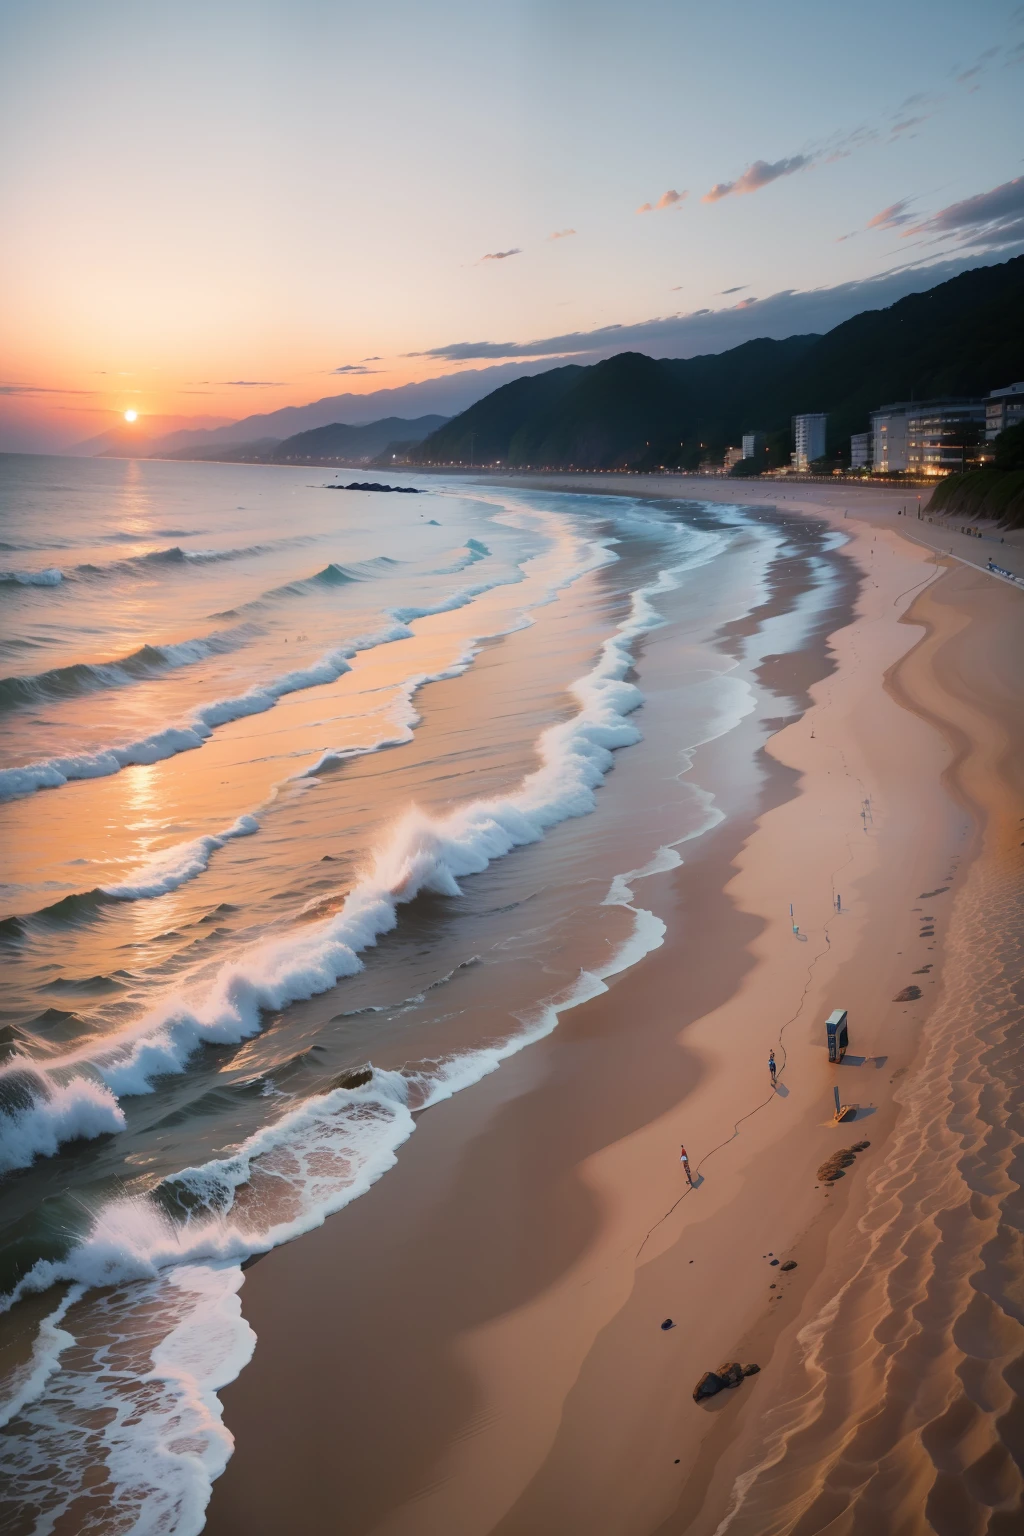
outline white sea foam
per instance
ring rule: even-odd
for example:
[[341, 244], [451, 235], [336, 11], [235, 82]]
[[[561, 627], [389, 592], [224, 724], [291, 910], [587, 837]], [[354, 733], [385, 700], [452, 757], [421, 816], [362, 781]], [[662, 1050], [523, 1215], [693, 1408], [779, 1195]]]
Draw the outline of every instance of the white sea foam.
[[82, 1287], [73, 1287], [63, 1311], [66, 1327], [57, 1329], [36, 1397], [22, 1400], [4, 1432], [5, 1497], [31, 1519], [36, 1533], [81, 1526], [81, 1499], [95, 1484], [96, 1468], [106, 1469], [102, 1529], [132, 1532], [134, 1536], [194, 1536], [202, 1529], [213, 1481], [223, 1470], [234, 1446], [216, 1394], [250, 1360], [256, 1337], [241, 1316], [238, 1294], [243, 1275], [237, 1265], [180, 1265], [148, 1283], [81, 1298]]
[[53, 1156], [62, 1144], [79, 1139], [89, 1139], [123, 1130], [126, 1118], [113, 1092], [93, 1075], [77, 1076], [67, 1083], [14, 1055], [0, 1075], [0, 1091], [3, 1095], [3, 1107], [0, 1111], [0, 1173], [27, 1166], [38, 1156]]
[[[515, 847], [539, 840], [552, 825], [593, 810], [596, 790], [611, 767], [613, 750], [641, 739], [629, 716], [643, 700], [638, 688], [626, 681], [635, 640], [663, 621], [649, 600], [678, 584], [682, 571], [710, 556], [719, 545], [711, 536], [687, 538], [682, 562], [633, 594], [630, 615], [604, 643], [594, 669], [571, 688], [579, 705], [576, 716], [545, 731], [538, 742], [539, 767], [509, 796], [472, 802], [439, 819], [413, 808], [399, 821], [366, 875], [354, 886], [336, 915], [255, 947], [221, 969], [204, 998], [174, 996], [117, 1036], [90, 1042], [47, 1066], [47, 1072], [87, 1071], [117, 1097], [149, 1092], [156, 1077], [182, 1072], [193, 1053], [204, 1044], [236, 1044], [260, 1031], [262, 1014], [321, 993], [362, 968], [360, 954], [397, 925], [399, 907], [425, 891], [457, 897], [461, 878], [480, 872]], [[25, 1156], [26, 1131], [19, 1130], [19, 1157]], [[594, 559], [615, 558], [603, 549]]]
[[[605, 901], [633, 911], [633, 929], [608, 960], [519, 1020], [520, 1028], [502, 1042], [401, 1072], [377, 1071], [360, 1088], [336, 1088], [293, 1105], [230, 1154], [181, 1173], [165, 1185], [162, 1204], [145, 1197], [112, 1201], [98, 1211], [86, 1236], [62, 1259], [39, 1260], [7, 1300], [66, 1281], [107, 1309], [97, 1334], [118, 1340], [122, 1369], [113, 1373], [102, 1350], [88, 1352], [88, 1321], [76, 1323], [76, 1369], [55, 1371], [51, 1362], [71, 1337], [52, 1314], [56, 1342], [41, 1347], [37, 1364], [10, 1434], [16, 1470], [49, 1468], [49, 1509], [69, 1508], [90, 1468], [107, 1464], [117, 1512], [139, 1512], [138, 1531], [199, 1533], [212, 1484], [231, 1452], [215, 1392], [246, 1364], [255, 1342], [236, 1305], [242, 1262], [314, 1227], [369, 1189], [391, 1166], [416, 1124], [415, 1116], [496, 1070], [509, 1057], [552, 1032], [562, 1014], [606, 990], [608, 981], [664, 942], [664, 923], [634, 903], [634, 883], [679, 864], [678, 844], [660, 848], [646, 864], [613, 880]], [[506, 799], [476, 802], [441, 820], [414, 811], [405, 817], [338, 915], [224, 970], [204, 1009], [165, 1017], [159, 1046], [149, 1020], [119, 1060], [107, 1059], [107, 1075], [127, 1074], [120, 1091], [146, 1090], [148, 1069], [164, 1070], [147, 1052], [189, 1047], [190, 1033], [257, 1028], [260, 998], [308, 995], [359, 964], [358, 949], [395, 924], [398, 906], [423, 889], [458, 894], [459, 881], [567, 816], [586, 814], [611, 763], [611, 751], [640, 735], [627, 717], [641, 697], [625, 679], [632, 642], [659, 620], [647, 597], [673, 583], [662, 579], [634, 597], [630, 618], [605, 645], [595, 669], [576, 685], [579, 714], [540, 738], [541, 766]], [[123, 1359], [134, 1329], [149, 1355]], [[704, 822], [686, 835], [693, 838], [720, 817], [707, 798]], [[166, 1210], [176, 1193], [186, 1220], [172, 1221]], [[110, 1423], [101, 1438], [81, 1428], [94, 1422]]]
[[199, 706], [187, 722], [162, 729], [132, 743], [97, 751], [50, 758], [36, 763], [0, 771], [0, 801], [23, 797], [40, 789], [59, 788], [70, 781], [110, 776], [129, 766], [151, 764], [202, 746], [219, 725], [269, 711], [287, 694], [333, 683], [350, 670], [350, 659], [359, 652], [413, 636], [412, 621], [469, 605], [475, 598], [496, 587], [523, 581], [523, 572], [517, 567], [514, 572], [457, 592], [435, 604], [391, 611], [392, 622], [382, 629], [328, 652], [315, 663], [254, 687], [240, 695]]
[[64, 580], [62, 570], [55, 568], [48, 568], [43, 570], [31, 571], [24, 571], [16, 570], [0, 571], [0, 584], [15, 586], [39, 586], [50, 587], [58, 585]]
[[129, 875], [124, 882], [99, 888], [104, 894], [120, 900], [133, 900], [160, 897], [206, 871], [213, 853], [233, 840], [251, 835], [259, 830], [259, 823], [255, 816], [246, 814], [238, 818], [232, 826], [217, 834], [209, 834], [165, 850]]

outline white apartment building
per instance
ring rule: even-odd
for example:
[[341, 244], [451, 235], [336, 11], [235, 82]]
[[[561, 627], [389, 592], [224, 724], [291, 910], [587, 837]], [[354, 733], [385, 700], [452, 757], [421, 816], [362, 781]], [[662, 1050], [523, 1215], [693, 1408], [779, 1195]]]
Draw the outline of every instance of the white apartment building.
[[812, 413], [794, 416], [792, 422], [795, 450], [792, 456], [793, 467], [799, 471], [806, 471], [812, 462], [825, 455], [827, 413]]
[[872, 451], [873, 435], [872, 431], [851, 435], [851, 470], [871, 469], [873, 460]]
[[908, 442], [907, 433], [908, 413], [916, 407], [907, 403], [899, 403], [871, 413], [872, 465], [875, 474], [888, 474], [906, 470], [908, 462]]
[[986, 414], [985, 435], [986, 441], [992, 441], [1003, 431], [1024, 421], [1024, 380], [1005, 387], [991, 391], [986, 401]]

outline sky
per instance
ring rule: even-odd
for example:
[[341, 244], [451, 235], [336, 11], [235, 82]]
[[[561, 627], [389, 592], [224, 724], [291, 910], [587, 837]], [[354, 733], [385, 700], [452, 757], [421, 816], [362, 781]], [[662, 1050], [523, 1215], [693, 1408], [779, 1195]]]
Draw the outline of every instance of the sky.
[[222, 423], [343, 392], [364, 394], [481, 366], [608, 354], [617, 338], [660, 356], [719, 349], [791, 315], [793, 330], [823, 328], [822, 294], [875, 280], [923, 287], [922, 263], [941, 274], [1024, 251], [1024, 5], [1004, 0], [864, 0], [855, 8], [832, 0], [532, 0], [175, 0], [0, 0], [0, 450], [59, 451], [137, 414], [139, 432]]

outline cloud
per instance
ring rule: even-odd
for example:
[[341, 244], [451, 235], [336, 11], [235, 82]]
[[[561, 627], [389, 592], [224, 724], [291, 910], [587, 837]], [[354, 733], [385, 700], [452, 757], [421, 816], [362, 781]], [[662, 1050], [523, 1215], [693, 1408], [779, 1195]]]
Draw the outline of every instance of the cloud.
[[573, 228], [568, 228], [554, 232], [546, 238], [550, 241], [555, 241], [577, 235], [577, 231]]
[[521, 342], [459, 342], [410, 355], [455, 363], [476, 360], [518, 359], [594, 361], [627, 350], [639, 350], [654, 356], [685, 356], [721, 351], [757, 337], [778, 337], [826, 331], [864, 310], [885, 307], [914, 292], [920, 292], [979, 264], [977, 256], [959, 256], [937, 261], [914, 260], [870, 279], [804, 292], [787, 289], [762, 299], [747, 296], [740, 304], [717, 310], [701, 309], [685, 315], [662, 316], [632, 325], [612, 325]]
[[904, 238], [913, 235], [926, 235], [938, 239], [959, 238], [963, 246], [997, 251], [1024, 242], [1024, 175], [987, 191], [948, 206], [905, 232]]
[[380, 361], [383, 359], [379, 356], [369, 356], [360, 361], [364, 363]]
[[661, 211], [681, 204], [689, 195], [687, 189], [681, 192], [670, 188], [664, 192], [654, 204], [647, 202], [637, 208], [636, 213], [641, 214], [656, 211]]
[[738, 285], [720, 291], [720, 295], [723, 296], [742, 291], [742, 290], [750, 286], [748, 284]]
[[481, 258], [481, 262], [502, 261], [522, 253], [521, 248], [512, 248], [508, 250], [495, 252], [486, 254]]
[[[380, 370], [369, 368], [363, 363], [342, 365], [330, 371], [332, 375], [344, 375], [357, 374], [362, 375], [379, 373]], [[375, 361], [381, 359], [368, 359], [365, 361]]]
[[793, 174], [812, 164], [813, 156], [798, 154], [775, 162], [755, 161], [734, 182], [718, 183], [705, 194], [702, 200], [705, 204], [715, 202], [729, 195], [742, 195], [754, 192], [776, 180]]
[[887, 207], [871, 218], [865, 228], [870, 229], [892, 229], [911, 222], [913, 216], [906, 211], [912, 200], [908, 198], [899, 201]]
[[285, 387], [284, 381], [256, 381], [240, 379], [225, 381], [218, 381], [218, 384], [224, 387], [260, 388], [269, 387]]
[[96, 395], [97, 391], [88, 390], [65, 389], [54, 387], [35, 386], [22, 384], [0, 384], [0, 395], [9, 396], [46, 394], [69, 395]]
[[814, 159], [816, 154], [824, 156], [824, 163], [829, 164], [850, 156], [855, 152], [878, 140], [879, 134], [877, 129], [862, 125], [850, 132], [834, 135], [823, 143], [809, 158]]
[[890, 133], [890, 142], [910, 133], [916, 127], [927, 121], [930, 113], [906, 118], [897, 119], [893, 124]]

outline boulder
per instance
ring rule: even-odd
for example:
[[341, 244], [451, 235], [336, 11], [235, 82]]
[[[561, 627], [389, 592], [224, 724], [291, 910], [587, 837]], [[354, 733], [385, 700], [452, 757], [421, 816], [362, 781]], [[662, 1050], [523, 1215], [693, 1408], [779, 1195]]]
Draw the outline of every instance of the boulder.
[[715, 1374], [720, 1378], [724, 1386], [729, 1387], [739, 1386], [743, 1378], [743, 1366], [738, 1362], [728, 1362], [718, 1367]]
[[781, 1266], [782, 1273], [794, 1270], [797, 1266], [796, 1261], [789, 1260]]
[[914, 985], [909, 985], [904, 988], [894, 997], [893, 1001], [900, 1002], [905, 1002], [920, 999], [922, 995], [921, 987]]
[[746, 1377], [759, 1373], [761, 1368], [758, 1364], [752, 1363], [743, 1367], [743, 1375]]
[[693, 1391], [694, 1401], [698, 1402], [717, 1394], [726, 1385], [715, 1372], [706, 1372], [700, 1379]]

